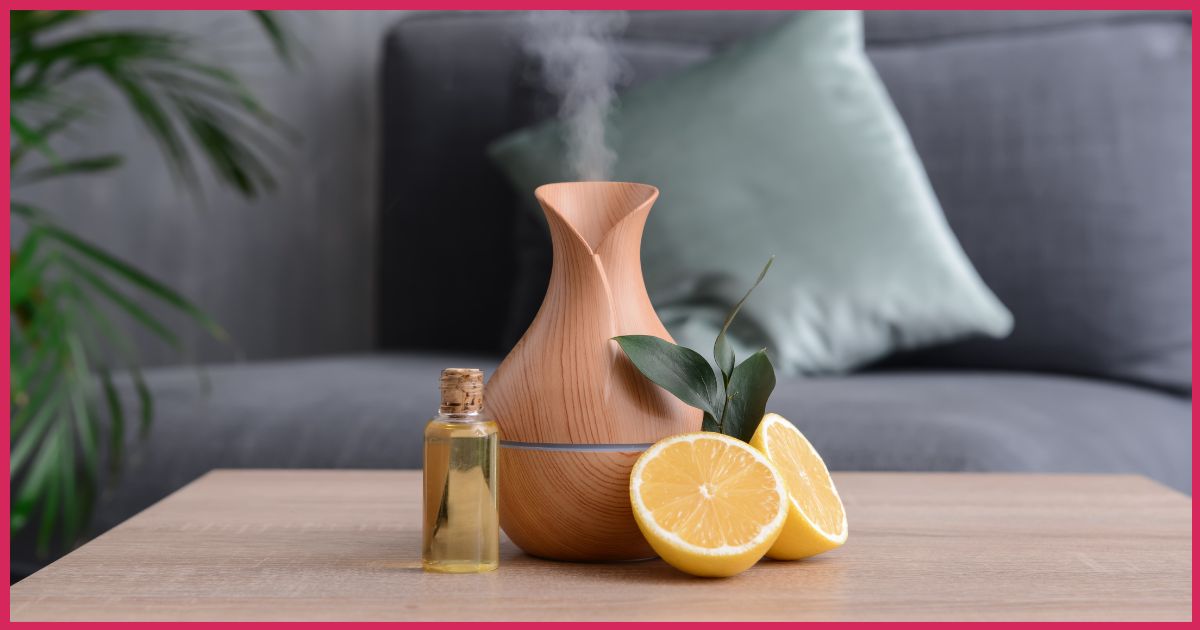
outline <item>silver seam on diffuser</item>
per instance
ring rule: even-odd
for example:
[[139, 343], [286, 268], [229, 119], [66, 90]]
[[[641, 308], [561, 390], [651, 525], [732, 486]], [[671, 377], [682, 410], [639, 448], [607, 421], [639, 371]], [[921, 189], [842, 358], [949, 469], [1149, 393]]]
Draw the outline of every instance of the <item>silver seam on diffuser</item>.
[[621, 452], [644, 451], [650, 447], [653, 443], [623, 444], [588, 444], [554, 443], [524, 442], [504, 440], [499, 440], [500, 447], [529, 450], [552, 451], [599, 452]]

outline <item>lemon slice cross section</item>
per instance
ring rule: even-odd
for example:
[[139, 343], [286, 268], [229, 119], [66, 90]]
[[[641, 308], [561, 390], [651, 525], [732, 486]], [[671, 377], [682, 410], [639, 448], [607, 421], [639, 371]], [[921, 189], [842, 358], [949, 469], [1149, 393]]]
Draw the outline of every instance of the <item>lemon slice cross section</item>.
[[666, 562], [683, 571], [697, 576], [724, 577], [735, 575], [755, 564], [776, 541], [788, 517], [788, 495], [783, 479], [763, 453], [732, 437], [712, 432], [698, 432], [672, 436], [659, 441], [641, 455], [631, 470], [630, 494], [634, 516], [643, 534], [654, 549]]

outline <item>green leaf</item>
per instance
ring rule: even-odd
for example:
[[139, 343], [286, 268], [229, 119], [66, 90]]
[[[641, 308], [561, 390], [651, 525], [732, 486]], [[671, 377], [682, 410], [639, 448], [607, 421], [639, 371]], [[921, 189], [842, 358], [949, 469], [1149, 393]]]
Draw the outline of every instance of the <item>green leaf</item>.
[[194, 141], [205, 154], [218, 175], [247, 197], [254, 197], [261, 188], [269, 189], [274, 188], [275, 182], [269, 171], [258, 156], [230, 129], [233, 125], [211, 108], [189, 99], [179, 99], [176, 104]]
[[51, 263], [50, 259], [40, 259], [31, 264], [22, 266], [13, 265], [10, 278], [10, 305], [15, 308], [25, 305], [30, 305], [34, 299], [37, 291], [42, 286], [46, 272]]
[[[43, 143], [47, 143], [50, 138], [67, 127], [73, 122], [84, 114], [84, 109], [77, 107], [70, 106], [63, 108], [55, 115], [45, 122], [30, 131]], [[31, 150], [37, 148], [37, 144], [18, 143], [10, 150], [10, 167], [14, 166]]]
[[[76, 476], [76, 461], [72, 455], [59, 458], [59, 480], [62, 485], [62, 509], [63, 513], [62, 526], [63, 540], [68, 547], [73, 546], [84, 526], [84, 518], [88, 509], [86, 496], [81, 496], [77, 489]], [[63, 431], [63, 452], [70, 454], [74, 452], [73, 435], [70, 431]]]
[[87, 158], [76, 159], [57, 163], [31, 170], [19, 176], [19, 183], [26, 184], [34, 183], [42, 180], [58, 176], [101, 172], [117, 167], [123, 162], [120, 155], [111, 154]]
[[51, 395], [37, 408], [36, 412], [26, 428], [12, 442], [10, 461], [10, 476], [15, 478], [31, 455], [36, 451], [36, 447], [43, 445], [43, 439], [47, 429], [60, 410], [65, 397], [63, 390], [56, 387]]
[[10, 200], [10, 211], [14, 214], [21, 217], [26, 220], [32, 222], [46, 222], [48, 219], [43, 211], [38, 208], [26, 203]]
[[139, 367], [133, 365], [130, 369], [131, 374], [139, 400], [140, 410], [140, 434], [143, 438], [148, 434], [154, 414], [154, 399]]
[[[145, 72], [145, 77], [167, 91], [173, 99], [197, 103], [201, 98], [222, 106], [228, 111], [247, 115], [257, 123], [261, 123], [273, 130], [281, 131], [298, 139], [299, 132], [291, 127], [287, 123], [264, 108], [251, 91], [234, 75], [222, 69], [201, 64], [188, 63], [185, 67], [189, 72], [154, 70]], [[240, 124], [241, 129], [253, 133], [257, 131], [252, 125]], [[231, 115], [226, 120], [237, 122], [237, 118]]]
[[[60, 502], [60, 486], [58, 482], [57, 471], [51, 466], [45, 473], [44, 488], [44, 496], [42, 500], [41, 520], [37, 540], [37, 553], [44, 556], [48, 554], [51, 537], [58, 513]], [[54, 453], [48, 460], [48, 464], [56, 464], [65, 456], [69, 456], [62, 446], [64, 440], [60, 438], [55, 441], [52, 449], [47, 449], [47, 453]], [[58, 436], [65, 435], [66, 430], [60, 430]]]
[[124, 96], [138, 118], [156, 141], [176, 174], [189, 184], [195, 184], [195, 172], [184, 144], [175, 124], [156, 96], [138, 80], [114, 68], [108, 68], [104, 73]]
[[10, 276], [10, 305], [14, 306], [29, 301], [35, 289], [39, 287], [44, 281], [43, 277], [51, 259], [38, 256], [42, 239], [42, 235], [39, 229], [35, 227], [29, 230], [11, 259]]
[[102, 386], [110, 420], [109, 453], [108, 469], [111, 475], [115, 476], [119, 473], [123, 458], [125, 434], [125, 415], [120, 396], [115, 387], [110, 370], [103, 366], [99, 366], [97, 370]]
[[[91, 70], [108, 80], [156, 142], [172, 172], [196, 194], [200, 194], [197, 161], [205, 161], [219, 179], [249, 197], [275, 186], [274, 178], [261, 155], [274, 158], [285, 154], [273, 146], [274, 134], [287, 134], [286, 125], [263, 107], [232, 70], [193, 59], [193, 41], [175, 33], [146, 30], [90, 30], [80, 35], [56, 38], [47, 42], [31, 37], [14, 37], [11, 101], [25, 105], [59, 94], [62, 83], [77, 74]], [[14, 144], [9, 159], [13, 164], [31, 147], [44, 152], [55, 162], [46, 139], [51, 135], [32, 128], [15, 109], [12, 118]], [[273, 12], [251, 12], [284, 62], [290, 62], [298, 47]], [[32, 29], [39, 21], [28, 17], [27, 30]], [[51, 169], [38, 173], [39, 177], [58, 173]], [[239, 116], [253, 117], [254, 125], [241, 120]]]
[[[97, 308], [87, 294], [76, 289], [69, 294], [84, 310], [91, 324], [98, 329], [101, 335], [112, 343], [117, 352], [123, 359], [132, 379], [139, 400], [140, 412], [140, 436], [145, 437], [150, 428], [154, 412], [153, 398], [138, 364], [139, 359], [137, 349], [122, 330], [113, 325], [102, 309]], [[101, 367], [101, 379], [107, 379], [108, 369]], [[114, 433], [118, 430], [114, 426]]]
[[12, 501], [12, 531], [18, 531], [27, 521], [38, 501], [39, 497], [45, 494], [47, 486], [52, 486], [53, 472], [59, 456], [61, 444], [59, 433], [64, 430], [63, 423], [58, 423], [46, 438], [44, 446], [37, 454], [24, 475], [19, 488]]
[[63, 263], [75, 275], [90, 285], [102, 295], [128, 315], [140, 323], [147, 329], [155, 334], [172, 348], [177, 349], [181, 348], [177, 335], [127, 296], [119, 291], [104, 279], [76, 261], [69, 258], [63, 258]]
[[294, 60], [293, 42], [289, 34], [284, 30], [271, 11], [257, 10], [250, 12], [259, 24], [275, 49], [280, 58], [290, 65]]
[[134, 70], [138, 64], [155, 61], [168, 61], [176, 51], [186, 47], [188, 41], [175, 34], [156, 31], [136, 30], [89, 30], [78, 36], [56, 39], [47, 45], [32, 47], [22, 51], [20, 63], [33, 67], [33, 72], [26, 73], [27, 79], [20, 82], [20, 86], [46, 84], [58, 86], [74, 75], [89, 70], [124, 73]]
[[776, 384], [776, 379], [773, 367], [765, 350], [759, 350], [733, 369], [728, 390], [728, 405], [725, 415], [722, 429], [725, 434], [748, 442], [757, 428], [765, 412], [767, 402]]
[[[13, 112], [10, 116], [10, 129], [13, 137], [21, 143], [17, 147], [31, 147], [41, 153], [52, 163], [56, 163], [60, 161], [57, 155], [47, 144], [45, 138], [30, 127]], [[13, 159], [10, 154], [10, 164]]]
[[725, 385], [729, 384], [732, 372], [734, 370], [735, 360], [734, 352], [728, 343], [726, 336], [729, 328], [745, 302], [762, 281], [773, 263], [776, 256], [772, 255], [767, 262], [754, 283], [738, 303], [734, 307], [725, 319], [724, 324], [714, 343], [714, 358], [724, 377]]
[[32, 35], [36, 33], [84, 16], [87, 12], [77, 11], [18, 10], [10, 12], [10, 28], [12, 37]]
[[736, 359], [735, 354], [726, 337], [724, 328], [717, 337], [714, 343], [713, 355], [717, 365], [722, 374], [723, 379], [726, 386], [728, 385]]
[[704, 411], [701, 431], [720, 432], [721, 428], [719, 423], [713, 416], [713, 415], [706, 411], [705, 413]]
[[[162, 283], [148, 276], [130, 265], [95, 246], [64, 230], [55, 226], [45, 227], [47, 235], [86, 257], [156, 298], [189, 316], [215, 338], [222, 341], [229, 341], [229, 336], [219, 324], [187, 299]], [[75, 269], [82, 269], [82, 265], [74, 264]]]
[[28, 400], [16, 413], [12, 418], [11, 430], [14, 435], [24, 430], [26, 422], [31, 421], [32, 416], [54, 395], [57, 389], [57, 381], [53, 377], [53, 373], [60, 369], [66, 350], [60, 331], [57, 327], [47, 333], [47, 338], [31, 363], [28, 372], [22, 377], [27, 381], [31, 381], [47, 359], [53, 359], [50, 363], [49, 367], [52, 374], [40, 379], [37, 387]]
[[694, 350], [668, 342], [657, 337], [646, 335], [627, 335], [614, 338], [639, 371], [650, 380], [662, 387], [688, 405], [698, 408], [715, 417], [719, 415], [719, 406], [722, 396], [721, 388], [708, 362]]
[[80, 449], [84, 457], [87, 470], [94, 471], [99, 468], [99, 428], [91, 408], [91, 394], [92, 376], [90, 370], [90, 362], [83, 347], [83, 343], [76, 334], [69, 334], [67, 340], [71, 355], [71, 364], [75, 374], [64, 379], [64, 383], [70, 390]]

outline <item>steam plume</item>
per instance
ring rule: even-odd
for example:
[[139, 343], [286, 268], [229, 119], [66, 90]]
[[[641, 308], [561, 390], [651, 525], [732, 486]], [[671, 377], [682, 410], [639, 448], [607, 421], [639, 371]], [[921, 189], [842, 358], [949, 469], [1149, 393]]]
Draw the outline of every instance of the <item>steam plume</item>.
[[606, 143], [605, 122], [615, 98], [615, 87], [625, 71], [613, 45], [613, 38], [625, 28], [629, 17], [623, 12], [538, 11], [530, 14], [531, 32], [526, 44], [526, 50], [540, 60], [545, 87], [559, 99], [559, 118], [563, 122], [568, 164], [575, 177], [581, 180], [602, 180], [610, 178], [617, 154]]

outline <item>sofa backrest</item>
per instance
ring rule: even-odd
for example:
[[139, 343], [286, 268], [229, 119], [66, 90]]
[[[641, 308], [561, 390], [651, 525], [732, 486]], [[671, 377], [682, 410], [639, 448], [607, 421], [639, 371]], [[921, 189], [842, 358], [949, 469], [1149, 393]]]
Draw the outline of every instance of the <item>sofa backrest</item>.
[[[1104, 377], [1180, 391], [1191, 391], [1191, 14], [1051, 14], [1048, 23], [1022, 23], [984, 34], [874, 45], [869, 53], [906, 124], [950, 224], [980, 275], [1014, 314], [1014, 331], [1003, 340], [974, 339], [895, 360], [942, 366], [1053, 371]], [[1038, 14], [1018, 14], [1019, 20], [1039, 18]]]
[[[983, 277], [1015, 314], [1016, 332], [1002, 341], [970, 341], [901, 359], [906, 362], [991, 368], [1044, 369], [1102, 375], [1178, 389], [1190, 387], [1190, 14], [1130, 12], [875, 12], [865, 15], [866, 47], [905, 121], [954, 230]], [[379, 322], [382, 348], [504, 352], [502, 341], [515, 279], [514, 219], [519, 200], [483, 151], [491, 140], [548, 115], [535, 70], [520, 45], [529, 23], [521, 13], [431, 14], [408, 16], [386, 38], [382, 77], [383, 145], [379, 231]], [[628, 67], [631, 84], [698, 62], [789, 17], [786, 12], [635, 12], [616, 44]]]

